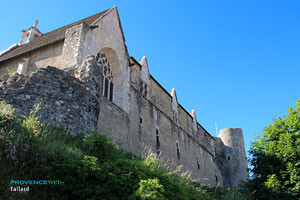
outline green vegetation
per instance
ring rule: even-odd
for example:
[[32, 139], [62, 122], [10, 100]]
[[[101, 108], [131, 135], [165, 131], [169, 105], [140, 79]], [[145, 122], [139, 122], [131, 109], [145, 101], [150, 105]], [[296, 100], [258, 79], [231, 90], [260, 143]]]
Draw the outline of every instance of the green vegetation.
[[248, 187], [253, 191], [255, 191], [253, 195], [257, 199], [300, 199], [300, 100], [298, 100], [295, 105], [295, 110], [291, 107], [288, 108], [288, 115], [283, 115], [283, 117], [278, 117], [268, 126], [264, 129], [262, 137], [258, 137], [256, 141], [252, 145], [250, 152], [252, 156], [251, 163], [253, 167], [251, 170], [254, 179], [249, 182]]
[[7, 68], [9, 79], [11, 79], [17, 72], [17, 68], [16, 67], [11, 69]]
[[[131, 154], [124, 151], [115, 146], [105, 135], [95, 131], [85, 135], [73, 135], [68, 133], [65, 129], [48, 125], [39, 121], [36, 115], [39, 106], [27, 117], [18, 114], [11, 106], [1, 103], [0, 106], [0, 144], [1, 148], [0, 153], [0, 198], [5, 199], [46, 199], [132, 199], [152, 200], [153, 199], [164, 200], [168, 199], [173, 200], [211, 200], [215, 199], [242, 200], [248, 198], [236, 190], [227, 191], [229, 190], [218, 188], [207, 188], [176, 174], [165, 170], [158, 164], [158, 159], [154, 156], [150, 154], [144, 161]], [[21, 192], [11, 192], [11, 180], [59, 180], [64, 184], [34, 185], [30, 185], [30, 191], [25, 194]]]

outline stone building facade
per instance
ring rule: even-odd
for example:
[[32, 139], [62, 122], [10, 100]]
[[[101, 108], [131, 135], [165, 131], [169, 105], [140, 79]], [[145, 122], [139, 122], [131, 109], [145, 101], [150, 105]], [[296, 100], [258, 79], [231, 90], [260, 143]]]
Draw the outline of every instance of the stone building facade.
[[[144, 156], [149, 149], [158, 154], [162, 162], [168, 161], [172, 167], [181, 166], [183, 171], [189, 171], [193, 179], [207, 186], [219, 186], [235, 187], [248, 178], [246, 157], [242, 129], [234, 128], [221, 130], [217, 138], [212, 136], [197, 122], [195, 111], [187, 112], [178, 102], [175, 89], [168, 93], [150, 74], [146, 57], [142, 58], [140, 62], [129, 56], [117, 9], [115, 7], [45, 34], [40, 33], [35, 26], [23, 31], [20, 43], [15, 45], [0, 53], [0, 99], [12, 104], [21, 112], [28, 113], [37, 103], [41, 103], [41, 108], [39, 112], [41, 119], [50, 123], [66, 127], [73, 132], [82, 133], [95, 127], [106, 133], [125, 150], [132, 152], [139, 156]], [[8, 70], [16, 69], [17, 73], [10, 78], [8, 74]]]

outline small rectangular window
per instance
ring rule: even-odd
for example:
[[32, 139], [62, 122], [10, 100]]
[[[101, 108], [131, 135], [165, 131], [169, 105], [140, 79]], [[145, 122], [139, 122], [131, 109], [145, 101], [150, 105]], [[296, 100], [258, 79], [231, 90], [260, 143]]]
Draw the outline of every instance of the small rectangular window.
[[197, 169], [200, 169], [200, 165], [199, 158], [197, 155], [196, 159], [197, 163]]
[[140, 116], [140, 124], [144, 123], [143, 122], [143, 120]]

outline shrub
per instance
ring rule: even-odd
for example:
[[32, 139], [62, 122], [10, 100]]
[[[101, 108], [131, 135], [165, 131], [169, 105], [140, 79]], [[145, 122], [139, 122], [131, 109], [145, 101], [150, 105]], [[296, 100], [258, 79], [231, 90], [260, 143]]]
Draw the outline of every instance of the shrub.
[[[95, 130], [83, 136], [75, 135], [71, 134], [63, 128], [53, 126], [40, 122], [36, 114], [39, 108], [38, 104], [28, 117], [20, 115], [10, 106], [0, 102], [0, 144], [1, 148], [0, 155], [0, 192], [3, 199], [111, 199], [162, 199], [180, 200], [205, 199], [216, 199], [214, 193], [202, 186], [196, 186], [190, 181], [185, 178], [178, 176], [173, 172], [167, 171], [159, 165], [159, 160], [151, 153], [146, 159], [142, 160], [133, 155], [122, 150], [112, 143], [110, 139], [105, 135]], [[12, 185], [9, 184], [10, 180], [60, 180], [64, 184], [56, 185], [51, 184], [44, 186], [34, 185], [30, 186], [30, 191], [26, 193], [13, 193], [9, 189]], [[236, 199], [242, 199], [233, 195], [229, 198]], [[222, 195], [226, 197], [225, 191]]]
[[158, 179], [156, 178], [154, 179], [140, 180], [139, 185], [139, 187], [136, 193], [142, 200], [155, 200], [159, 199], [162, 200], [166, 200], [166, 199], [163, 195], [164, 191], [164, 187], [160, 184]]
[[16, 67], [11, 69], [7, 68], [9, 79], [11, 79], [17, 72], [17, 68]]

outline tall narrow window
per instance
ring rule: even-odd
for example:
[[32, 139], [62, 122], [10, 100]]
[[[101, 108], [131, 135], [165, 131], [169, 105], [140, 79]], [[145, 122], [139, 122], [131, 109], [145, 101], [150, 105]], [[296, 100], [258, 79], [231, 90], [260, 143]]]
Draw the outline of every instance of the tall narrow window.
[[200, 163], [198, 155], [196, 158], [197, 165], [197, 169], [200, 169]]
[[109, 100], [112, 101], [113, 101], [113, 82], [110, 82], [110, 90], [109, 94], [110, 92]]
[[159, 132], [157, 128], [156, 131], [156, 150], [159, 150], [160, 148], [160, 143]]
[[141, 81], [140, 82], [139, 92], [146, 97], [147, 95], [147, 84], [145, 82]]
[[144, 124], [143, 123], [143, 120], [141, 116], [140, 118], [140, 125]]
[[104, 89], [103, 93], [104, 97], [106, 97], [107, 99], [108, 95], [108, 89], [109, 85], [108, 82], [109, 82], [107, 78], [104, 78]]
[[178, 113], [173, 110], [173, 119], [176, 124], [178, 124]]
[[143, 93], [143, 83], [144, 85], [143, 81], [140, 81], [139, 92], [142, 93]]
[[113, 101], [113, 86], [114, 88], [113, 79], [112, 71], [110, 65], [110, 64], [105, 54], [103, 53], [98, 53], [96, 59], [97, 61], [100, 65], [102, 69], [103, 81], [103, 88], [102, 86], [103, 96], [106, 98], [111, 101]]
[[180, 154], [179, 143], [180, 142], [176, 141], [176, 150], [177, 158], [179, 161], [180, 158]]

